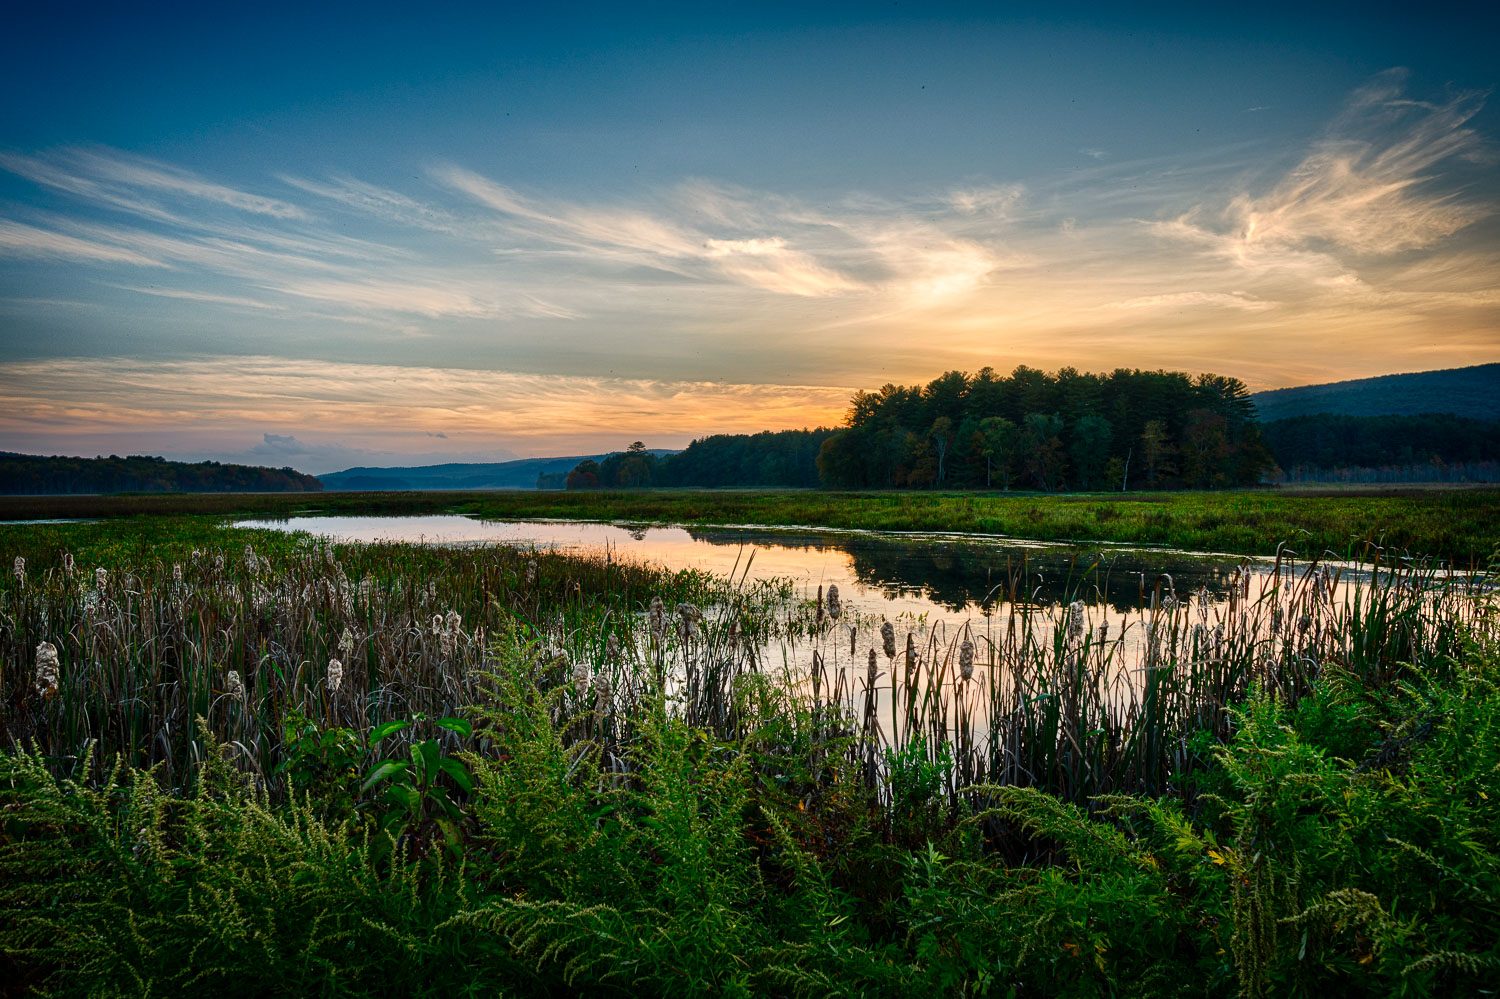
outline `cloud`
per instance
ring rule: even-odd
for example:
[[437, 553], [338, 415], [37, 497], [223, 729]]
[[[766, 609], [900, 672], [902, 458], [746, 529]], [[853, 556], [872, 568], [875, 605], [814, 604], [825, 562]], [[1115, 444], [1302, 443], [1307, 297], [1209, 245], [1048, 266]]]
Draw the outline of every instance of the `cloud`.
[[198, 201], [205, 201], [254, 215], [262, 215], [281, 220], [301, 220], [309, 217], [300, 207], [272, 198], [261, 196], [207, 180], [179, 167], [163, 164], [108, 149], [64, 149], [45, 155], [26, 155], [8, 152], [0, 153], [0, 168], [42, 185], [87, 199], [102, 205], [161, 222], [192, 224], [186, 216], [172, 211], [142, 193], [167, 194]]
[[0, 218], [0, 254], [11, 256], [81, 261], [85, 262], [152, 267], [167, 266], [160, 261], [134, 250], [104, 242], [81, 238]]
[[145, 188], [217, 203], [240, 211], [283, 219], [305, 219], [308, 215], [297, 206], [275, 199], [249, 193], [221, 184], [208, 181], [186, 170], [135, 157], [129, 157], [112, 152], [82, 152], [75, 155], [83, 164], [101, 176], [127, 187]]
[[1484, 95], [1465, 91], [1439, 104], [1412, 101], [1404, 96], [1405, 71], [1384, 72], [1352, 95], [1347, 105], [1299, 164], [1262, 195], [1240, 192], [1222, 209], [1223, 228], [1211, 228], [1187, 215], [1178, 219], [1175, 228], [1161, 230], [1217, 247], [1216, 251], [1247, 266], [1277, 266], [1282, 252], [1324, 247], [1369, 256], [1386, 256], [1431, 246], [1490, 214], [1491, 206], [1433, 186], [1433, 170], [1444, 162], [1480, 151], [1480, 139], [1467, 123], [1482, 108]]
[[705, 242], [708, 257], [717, 262], [723, 272], [743, 281], [778, 293], [814, 297], [838, 294], [859, 289], [861, 285], [845, 276], [820, 265], [810, 255], [788, 248], [784, 239], [763, 237], [743, 240], [726, 240], [710, 239]]
[[1176, 309], [1202, 307], [1227, 308], [1250, 312], [1259, 312], [1275, 308], [1275, 303], [1259, 299], [1241, 292], [1233, 293], [1190, 291], [1137, 297], [1116, 303], [1119, 309]]
[[153, 286], [146, 287], [120, 284], [109, 285], [118, 289], [155, 297], [174, 299], [184, 301], [272, 311], [279, 311], [279, 307], [257, 299], [190, 290]]

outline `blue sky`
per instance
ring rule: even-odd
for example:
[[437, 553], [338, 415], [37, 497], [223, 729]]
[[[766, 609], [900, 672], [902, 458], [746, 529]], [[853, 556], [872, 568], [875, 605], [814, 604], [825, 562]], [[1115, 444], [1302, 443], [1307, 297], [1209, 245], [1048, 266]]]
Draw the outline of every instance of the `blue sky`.
[[947, 368], [1144, 366], [1222, 371], [1260, 388], [1500, 359], [1494, 25], [1465, 10], [1268, 9], [1234, 17], [1158, 7], [1146, 14], [1080, 5], [1048, 8], [745, 4], [702, 9], [656, 5], [454, 15], [375, 5], [306, 11], [155, 6], [149, 13], [20, 11], [0, 73], [0, 449], [69, 453], [140, 452], [292, 464], [305, 469], [609, 449], [639, 437], [669, 447], [704, 433], [837, 422], [852, 389], [929, 379]]

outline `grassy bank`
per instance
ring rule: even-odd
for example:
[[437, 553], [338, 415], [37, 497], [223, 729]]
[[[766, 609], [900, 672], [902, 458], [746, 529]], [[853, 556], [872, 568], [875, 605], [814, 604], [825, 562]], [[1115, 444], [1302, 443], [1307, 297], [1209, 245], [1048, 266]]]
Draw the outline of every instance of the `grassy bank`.
[[697, 524], [805, 525], [858, 529], [995, 533], [1033, 539], [1140, 543], [1243, 554], [1271, 555], [1286, 541], [1306, 557], [1322, 555], [1361, 556], [1373, 545], [1439, 557], [1457, 564], [1483, 564], [1500, 544], [1500, 489], [1190, 492], [1150, 494], [1000, 494], [675, 491], [420, 493], [361, 493], [298, 495], [152, 495], [148, 496], [0, 498], [0, 519], [47, 517], [111, 517], [138, 514], [289, 514], [295, 512], [394, 514], [461, 512], [492, 518], [547, 517]]

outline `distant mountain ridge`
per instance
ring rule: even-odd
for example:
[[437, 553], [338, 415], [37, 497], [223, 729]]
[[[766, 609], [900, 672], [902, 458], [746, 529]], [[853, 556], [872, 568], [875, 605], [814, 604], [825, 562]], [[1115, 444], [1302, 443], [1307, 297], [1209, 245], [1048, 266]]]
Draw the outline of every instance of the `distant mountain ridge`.
[[1483, 420], [1500, 420], [1500, 362], [1469, 367], [1389, 375], [1267, 391], [1251, 395], [1262, 423], [1322, 413], [1354, 416], [1407, 416], [1432, 413], [1451, 414]]
[[[325, 489], [343, 491], [511, 489], [535, 489], [539, 475], [565, 475], [584, 460], [602, 461], [606, 454], [583, 455], [519, 459], [495, 463], [455, 463], [410, 467], [357, 467], [318, 476]], [[650, 449], [650, 453], [663, 456], [677, 453], [669, 449]]]
[[0, 451], [0, 495], [57, 495], [80, 494], [208, 492], [318, 492], [323, 488], [319, 480], [289, 467], [275, 468], [204, 461], [194, 463], [171, 461], [161, 457], [140, 455], [99, 457], [43, 456]]

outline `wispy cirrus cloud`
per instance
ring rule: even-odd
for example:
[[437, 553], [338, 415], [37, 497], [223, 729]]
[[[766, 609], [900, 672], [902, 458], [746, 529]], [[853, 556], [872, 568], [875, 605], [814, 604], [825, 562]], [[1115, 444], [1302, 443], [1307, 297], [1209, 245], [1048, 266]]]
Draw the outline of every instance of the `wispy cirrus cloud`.
[[145, 254], [110, 242], [93, 240], [0, 218], [0, 255], [151, 267], [164, 267], [164, 263]]
[[1455, 234], [1493, 211], [1493, 206], [1432, 184], [1434, 169], [1446, 161], [1479, 155], [1484, 148], [1480, 136], [1467, 124], [1483, 105], [1484, 93], [1461, 92], [1440, 103], [1417, 101], [1404, 96], [1405, 72], [1393, 69], [1360, 88], [1301, 162], [1263, 194], [1239, 192], [1219, 212], [1220, 226], [1195, 214], [1184, 215], [1160, 231], [1216, 246], [1219, 253], [1247, 267], [1275, 266], [1281, 253], [1319, 247], [1361, 255], [1383, 256], [1428, 247]]

